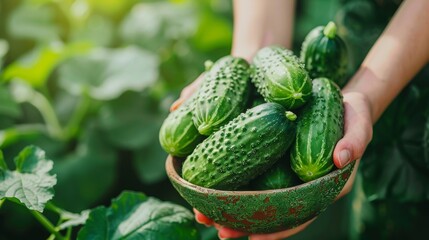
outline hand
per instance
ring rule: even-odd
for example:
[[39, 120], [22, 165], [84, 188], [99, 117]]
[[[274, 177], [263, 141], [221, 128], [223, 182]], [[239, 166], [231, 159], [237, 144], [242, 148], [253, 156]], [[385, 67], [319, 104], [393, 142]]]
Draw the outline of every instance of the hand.
[[193, 82], [187, 86], [182, 90], [179, 98], [174, 102], [170, 108], [170, 110], [171, 112], [175, 110], [194, 93], [198, 89], [201, 84], [203, 77], [204, 73], [203, 73]]
[[[357, 92], [347, 92], [342, 94], [344, 95], [344, 106], [345, 110], [344, 121], [344, 128], [345, 132], [343, 137], [337, 144], [334, 150], [333, 155], [334, 164], [339, 168], [342, 168], [353, 160], [360, 159], [365, 151], [366, 147], [372, 138], [372, 129], [371, 104], [366, 96]], [[219, 238], [236, 238], [249, 235], [249, 240], [274, 240], [287, 238], [303, 230], [315, 220], [315, 218], [295, 228], [279, 232], [267, 234], [254, 234], [250, 235], [246, 233], [227, 228], [215, 223], [210, 219], [203, 215], [198, 210], [194, 209], [196, 221], [207, 226], [214, 226], [218, 231]], [[352, 187], [359, 164], [359, 160], [358, 160], [352, 174], [347, 182], [345, 186], [337, 197], [339, 199], [351, 191]]]

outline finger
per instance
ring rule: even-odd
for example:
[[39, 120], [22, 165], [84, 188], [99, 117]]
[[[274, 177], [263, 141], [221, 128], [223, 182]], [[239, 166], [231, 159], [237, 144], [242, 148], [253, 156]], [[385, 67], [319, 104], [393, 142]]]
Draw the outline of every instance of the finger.
[[248, 233], [237, 231], [236, 230], [225, 227], [218, 225], [216, 227], [218, 230], [218, 236], [220, 239], [231, 238], [237, 238], [241, 237], [249, 235], [248, 234]]
[[209, 226], [213, 225], [213, 221], [209, 218], [207, 217], [196, 209], [194, 208], [193, 210], [195, 214], [195, 218], [198, 223], [203, 224], [207, 226]]
[[183, 89], [179, 98], [174, 102], [170, 108], [170, 111], [174, 111], [178, 109], [183, 102], [184, 102], [193, 94], [194, 90], [193, 84], [191, 84]]
[[302, 231], [313, 222], [316, 218], [314, 218], [310, 220], [301, 225], [298, 226], [292, 229], [287, 230], [279, 232], [267, 234], [254, 234], [249, 236], [249, 240], [274, 240], [283, 239], [289, 237], [298, 233]]
[[360, 94], [354, 93], [344, 94], [344, 106], [345, 110], [344, 121], [344, 137], [338, 141], [333, 154], [334, 163], [338, 168], [342, 168], [351, 161], [361, 158], [368, 144], [372, 138], [372, 124], [368, 101]]
[[185, 99], [181, 97], [174, 102], [173, 103], [170, 108], [170, 112], [177, 110], [177, 108], [181, 107], [180, 106], [185, 100]]

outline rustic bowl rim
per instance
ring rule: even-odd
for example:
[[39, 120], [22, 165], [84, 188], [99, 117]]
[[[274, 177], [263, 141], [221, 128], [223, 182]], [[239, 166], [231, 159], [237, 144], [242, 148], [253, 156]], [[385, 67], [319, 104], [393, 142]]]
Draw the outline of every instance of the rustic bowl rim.
[[221, 190], [203, 187], [193, 184], [187, 181], [180, 176], [176, 170], [178, 166], [180, 160], [172, 155], [168, 155], [167, 159], [165, 164], [166, 172], [170, 179], [187, 188], [201, 193], [209, 193], [222, 195], [241, 196], [253, 196], [256, 194], [271, 194], [287, 192], [310, 187], [311, 186], [327, 180], [334, 177], [339, 176], [351, 168], [346, 181], [350, 178], [352, 172], [355, 165], [355, 160], [341, 169], [337, 169], [333, 171], [326, 175], [311, 181], [290, 187], [286, 188], [265, 190]]

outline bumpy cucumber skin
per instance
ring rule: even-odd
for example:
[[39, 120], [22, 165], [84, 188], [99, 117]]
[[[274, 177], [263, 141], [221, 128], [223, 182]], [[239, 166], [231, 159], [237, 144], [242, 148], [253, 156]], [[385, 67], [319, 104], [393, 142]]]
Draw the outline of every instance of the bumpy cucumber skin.
[[309, 73], [309, 74], [312, 79], [321, 77], [325, 77], [335, 82], [340, 86], [345, 86], [348, 63], [348, 54], [345, 42], [336, 34], [332, 39], [324, 35], [324, 26], [319, 26], [310, 31], [302, 44], [300, 57]]
[[280, 104], [289, 110], [295, 109], [303, 105], [308, 100], [311, 95], [312, 82], [309, 76], [303, 65], [300, 61], [290, 50], [277, 46], [270, 46], [260, 49], [253, 59], [252, 71], [252, 81], [257, 88], [259, 93], [264, 97], [267, 102], [275, 102]]
[[251, 185], [252, 189], [257, 190], [265, 190], [286, 188], [292, 186], [297, 185], [299, 181], [296, 175], [293, 171], [290, 166], [290, 161], [289, 154], [287, 154], [282, 157], [269, 169], [261, 175], [255, 179], [251, 181], [250, 185]]
[[197, 129], [194, 125], [192, 118], [192, 113], [194, 109], [195, 104], [196, 94], [195, 94], [184, 103], [176, 110], [170, 113], [163, 123], [160, 130], [159, 135], [159, 140], [162, 147], [165, 151], [174, 156], [179, 157], [184, 157], [192, 153], [195, 148], [197, 144], [201, 143], [205, 137], [199, 133]]
[[300, 113], [297, 125], [297, 131], [295, 143], [291, 148], [291, 166], [293, 170], [298, 176], [302, 180], [306, 182], [316, 179], [328, 173], [334, 167], [332, 157], [334, 148], [336, 144], [343, 135], [343, 119], [344, 112], [341, 92], [338, 86], [333, 82], [326, 78], [313, 79], [313, 91], [312, 98]]
[[246, 104], [249, 98], [250, 74], [249, 64], [244, 59], [230, 56], [225, 56], [217, 61], [206, 73], [196, 101], [195, 111], [193, 114], [193, 121], [199, 132], [204, 135], [209, 135], [217, 130], [246, 109]]
[[233, 190], [247, 183], [252, 179], [264, 172], [276, 162], [287, 150], [295, 138], [296, 127], [294, 122], [290, 120], [286, 117], [285, 110], [281, 105], [274, 103], [265, 103], [246, 111], [225, 125], [218, 131], [214, 133], [196, 147], [193, 153], [187, 157], [182, 168], [182, 177], [186, 180], [197, 185], [209, 188], [229, 190]]

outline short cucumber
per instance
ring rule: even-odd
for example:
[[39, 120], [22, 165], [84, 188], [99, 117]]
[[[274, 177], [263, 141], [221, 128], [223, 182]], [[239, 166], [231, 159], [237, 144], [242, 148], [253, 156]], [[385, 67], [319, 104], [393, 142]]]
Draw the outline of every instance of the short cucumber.
[[346, 45], [342, 38], [337, 33], [337, 28], [334, 22], [330, 22], [325, 26], [320, 26], [313, 29], [306, 37], [302, 45], [300, 57], [312, 79], [321, 77], [325, 77], [335, 82], [340, 86], [344, 86], [346, 81], [345, 77], [347, 72], [348, 62], [348, 53]]
[[343, 116], [344, 112], [341, 92], [338, 86], [333, 82], [326, 78], [313, 79], [313, 94], [311, 99], [308, 104], [304, 107], [300, 113], [299, 119], [297, 122], [297, 131], [295, 144], [291, 149], [291, 167], [301, 180], [307, 182], [320, 177], [328, 173], [334, 167], [332, 155], [335, 145], [340, 140], [343, 135]]
[[290, 166], [290, 159], [289, 154], [286, 154], [278, 160], [274, 165], [264, 173], [256, 178], [257, 179], [252, 180], [250, 184], [254, 190], [261, 190], [278, 189], [290, 187], [298, 184], [299, 180], [296, 175], [292, 170]]
[[231, 56], [225, 56], [214, 63], [206, 73], [198, 94], [196, 102], [195, 110], [193, 114], [193, 121], [199, 132], [204, 135], [209, 135], [217, 130], [245, 110], [249, 95], [250, 79], [250, 72], [249, 65], [244, 59]]
[[182, 172], [182, 177], [186, 180], [197, 185], [210, 188], [221, 189], [235, 189], [247, 183], [252, 179], [264, 172], [274, 164], [288, 149], [295, 137], [295, 125], [294, 121], [297, 117], [294, 113], [287, 111], [280, 105], [275, 103], [266, 103], [250, 109], [240, 115], [225, 125], [218, 131], [214, 133], [196, 147], [193, 153], [187, 157], [183, 165]]
[[311, 80], [301, 61], [289, 50], [278, 46], [268, 46], [258, 51], [253, 59], [252, 71], [252, 81], [257, 88], [259, 93], [264, 97], [267, 102], [275, 102], [280, 104], [289, 110], [297, 108], [305, 104], [305, 102], [311, 97]]
[[205, 137], [199, 133], [194, 124], [192, 120], [192, 113], [195, 104], [196, 94], [195, 94], [184, 103], [176, 110], [170, 113], [163, 123], [160, 130], [159, 135], [159, 140], [161, 145], [165, 151], [174, 156], [180, 157], [184, 157], [188, 155], [193, 151], [197, 144], [203, 141]]

